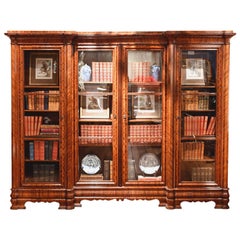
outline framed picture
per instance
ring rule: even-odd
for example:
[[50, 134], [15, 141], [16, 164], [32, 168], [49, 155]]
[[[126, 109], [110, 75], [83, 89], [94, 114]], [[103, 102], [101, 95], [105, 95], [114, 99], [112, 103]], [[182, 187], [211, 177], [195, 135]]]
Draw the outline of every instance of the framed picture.
[[181, 72], [182, 85], [205, 85], [206, 79], [206, 63], [205, 59], [199, 58], [188, 58], [183, 60]]
[[109, 118], [109, 101], [108, 96], [91, 94], [86, 94], [88, 95], [81, 96], [80, 117], [81, 118]]
[[132, 107], [133, 105], [132, 113], [132, 117], [135, 118], [160, 118], [161, 116], [161, 97], [157, 95], [149, 93], [149, 95], [146, 91], [146, 94], [140, 94], [132, 97], [133, 101]]
[[30, 59], [29, 80], [29, 85], [58, 85], [58, 55], [57, 53], [49, 52], [33, 52], [31, 53], [30, 54]]

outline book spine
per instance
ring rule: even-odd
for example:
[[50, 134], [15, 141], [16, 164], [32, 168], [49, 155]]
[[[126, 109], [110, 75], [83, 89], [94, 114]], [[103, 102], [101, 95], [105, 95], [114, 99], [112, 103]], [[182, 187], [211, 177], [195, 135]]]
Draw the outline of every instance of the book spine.
[[103, 179], [106, 180], [110, 180], [110, 160], [104, 160], [104, 168]]
[[35, 142], [31, 141], [29, 143], [29, 160], [34, 160], [34, 143]]

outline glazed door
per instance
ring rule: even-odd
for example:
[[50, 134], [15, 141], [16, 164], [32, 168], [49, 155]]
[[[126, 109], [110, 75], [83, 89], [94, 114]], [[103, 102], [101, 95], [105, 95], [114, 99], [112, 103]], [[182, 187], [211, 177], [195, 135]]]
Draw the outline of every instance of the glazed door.
[[32, 49], [24, 48], [23, 52], [24, 78], [23, 85], [24, 97], [20, 99], [22, 100], [21, 109], [23, 109], [23, 119], [20, 128], [23, 128], [23, 144], [24, 164], [22, 178], [22, 182], [27, 185], [43, 183], [46, 184], [52, 184], [63, 183], [63, 179], [61, 175], [64, 158], [64, 154], [60, 154], [60, 149], [64, 147], [65, 142], [61, 139], [63, 130], [63, 122], [60, 117], [62, 115], [63, 107], [60, 100], [62, 98], [61, 79], [59, 76], [59, 65], [62, 61], [59, 49], [53, 50], [44, 49], [40, 48]]
[[178, 137], [175, 139], [179, 139], [178, 150], [178, 182], [181, 183], [210, 184], [216, 183], [216, 176], [217, 166], [221, 163], [217, 160], [220, 159], [221, 151], [217, 136], [220, 131], [221, 122], [220, 117], [221, 106], [220, 91], [219, 91], [222, 80], [219, 73], [217, 62], [220, 57], [219, 49], [204, 49], [195, 47], [187, 49], [183, 48], [178, 51], [178, 87], [179, 99], [177, 109], [181, 109], [178, 113]]
[[114, 184], [117, 180], [117, 173], [116, 169], [118, 160], [117, 149], [116, 147], [118, 143], [117, 136], [117, 109], [116, 78], [115, 74], [116, 62], [116, 48], [111, 48], [99, 47], [98, 49], [89, 47], [87, 48], [78, 48], [78, 82], [76, 85], [78, 94], [77, 106], [78, 114], [77, 118], [78, 126], [78, 140], [76, 177], [75, 181], [79, 184]]
[[164, 171], [165, 163], [163, 152], [163, 144], [164, 114], [163, 110], [164, 106], [165, 80], [164, 63], [164, 52], [163, 48], [153, 46], [148, 48], [140, 47], [128, 47], [124, 48], [124, 59], [126, 59], [124, 85], [123, 114], [123, 128], [124, 132], [123, 155], [123, 183], [128, 185], [141, 184], [160, 184], [164, 179], [165, 175]]

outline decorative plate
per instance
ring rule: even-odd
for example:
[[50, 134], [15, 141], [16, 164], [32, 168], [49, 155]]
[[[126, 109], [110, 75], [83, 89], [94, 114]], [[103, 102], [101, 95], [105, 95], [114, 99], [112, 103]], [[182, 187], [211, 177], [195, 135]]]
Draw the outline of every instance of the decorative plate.
[[158, 157], [155, 154], [151, 153], [146, 153], [142, 155], [139, 160], [139, 167], [142, 172], [146, 174], [153, 174], [157, 172], [159, 170], [160, 166], [160, 161]]
[[101, 162], [98, 156], [97, 156], [93, 154], [88, 154], [82, 159], [81, 166], [82, 170], [86, 173], [89, 174], [94, 174], [98, 172], [100, 170], [101, 166]]

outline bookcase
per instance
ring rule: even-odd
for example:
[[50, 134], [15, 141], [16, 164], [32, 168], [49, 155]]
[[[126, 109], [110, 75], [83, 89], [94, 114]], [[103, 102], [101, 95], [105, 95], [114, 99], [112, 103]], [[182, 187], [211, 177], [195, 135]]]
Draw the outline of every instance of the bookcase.
[[9, 31], [5, 34], [10, 38], [11, 44], [12, 112], [12, 172], [11, 209], [24, 209], [26, 202], [59, 202], [59, 209], [72, 209], [81, 205], [82, 200], [123, 200], [158, 199], [160, 205], [170, 209], [181, 208], [182, 201], [214, 201], [216, 208], [228, 208], [229, 197], [228, 180], [228, 98], [230, 39], [236, 34], [231, 31], [176, 31], [154, 32], [83, 32], [61, 31]]

